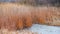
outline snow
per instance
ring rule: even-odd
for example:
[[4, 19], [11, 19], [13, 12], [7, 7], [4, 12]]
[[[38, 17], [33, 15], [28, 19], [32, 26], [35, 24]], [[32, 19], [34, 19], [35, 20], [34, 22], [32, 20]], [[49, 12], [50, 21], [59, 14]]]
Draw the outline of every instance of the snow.
[[60, 34], [60, 27], [56, 26], [52, 26], [44, 25], [37, 24], [33, 24], [33, 25], [29, 30], [33, 32], [37, 32], [39, 34]]
[[60, 34], [60, 27], [56, 26], [51, 26], [38, 24], [33, 24], [32, 27], [26, 30], [22, 30], [14, 31], [9, 31], [5, 29], [4, 30], [0, 30], [0, 34], [3, 34], [1, 33], [5, 34], [9, 34], [7, 33], [12, 34]]

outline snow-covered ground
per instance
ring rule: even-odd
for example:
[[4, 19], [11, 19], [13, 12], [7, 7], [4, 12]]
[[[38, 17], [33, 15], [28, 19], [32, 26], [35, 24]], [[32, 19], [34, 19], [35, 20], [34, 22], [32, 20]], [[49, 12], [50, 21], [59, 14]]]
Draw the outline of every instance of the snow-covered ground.
[[22, 30], [14, 31], [9, 31], [5, 29], [3, 30], [4, 29], [0, 30], [0, 34], [60, 34], [60, 27], [56, 26], [50, 26], [37, 24], [33, 24], [33, 26], [31, 28]]
[[30, 31], [34, 32], [38, 32], [38, 34], [60, 34], [60, 27], [54, 26], [50, 26], [37, 24], [33, 24], [33, 25], [30, 29]]

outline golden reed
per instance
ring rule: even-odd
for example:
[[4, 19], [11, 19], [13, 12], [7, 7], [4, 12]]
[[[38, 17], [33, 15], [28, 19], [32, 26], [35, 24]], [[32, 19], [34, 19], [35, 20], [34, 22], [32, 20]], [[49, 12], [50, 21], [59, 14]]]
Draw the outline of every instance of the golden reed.
[[24, 5], [15, 4], [9, 3], [3, 3], [5, 4], [0, 4], [0, 28], [3, 29], [14, 30], [26, 28], [33, 26], [31, 25], [35, 23], [39, 24], [43, 24], [52, 25], [56, 25], [56, 26], [60, 25], [60, 19], [59, 21], [60, 15], [60, 9], [59, 11], [60, 8], [54, 7], [36, 7]]

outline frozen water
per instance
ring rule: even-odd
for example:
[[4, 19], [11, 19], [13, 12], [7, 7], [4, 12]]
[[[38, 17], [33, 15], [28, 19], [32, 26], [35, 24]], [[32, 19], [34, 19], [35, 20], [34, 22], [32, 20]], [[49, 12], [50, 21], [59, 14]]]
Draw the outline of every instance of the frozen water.
[[50, 26], [37, 24], [33, 24], [33, 25], [29, 30], [33, 32], [38, 32], [38, 34], [60, 34], [60, 27], [54, 26]]

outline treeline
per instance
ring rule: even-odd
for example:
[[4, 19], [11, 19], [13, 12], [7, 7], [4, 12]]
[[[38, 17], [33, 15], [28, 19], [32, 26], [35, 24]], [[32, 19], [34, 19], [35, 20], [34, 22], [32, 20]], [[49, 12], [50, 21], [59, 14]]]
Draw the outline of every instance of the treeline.
[[47, 5], [56, 6], [60, 6], [60, 0], [0, 0], [0, 2], [10, 2], [15, 3], [26, 4], [36, 6], [43, 5]]
[[36, 6], [43, 5], [47, 5], [56, 6], [60, 6], [60, 0], [23, 0], [19, 2], [21, 3], [28, 4]]

